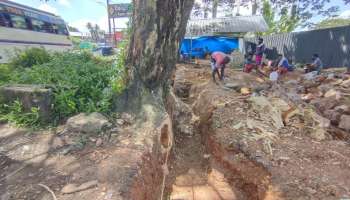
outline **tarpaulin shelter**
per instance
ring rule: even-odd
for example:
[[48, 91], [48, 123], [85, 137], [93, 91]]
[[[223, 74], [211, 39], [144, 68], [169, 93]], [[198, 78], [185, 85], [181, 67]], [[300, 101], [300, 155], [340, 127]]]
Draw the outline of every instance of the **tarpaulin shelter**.
[[185, 38], [182, 42], [180, 50], [181, 55], [190, 55], [190, 53], [192, 57], [200, 58], [204, 58], [207, 53], [209, 54], [212, 52], [216, 51], [220, 51], [228, 54], [232, 52], [233, 50], [238, 48], [238, 40], [237, 38], [233, 38], [216, 36], [205, 36], [193, 39]]
[[233, 49], [239, 48], [239, 42], [238, 38], [226, 37], [235, 33], [258, 32], [263, 32], [268, 30], [268, 26], [263, 17], [261, 16], [236, 16], [234, 17], [226, 18], [204, 19], [200, 19], [190, 20], [187, 25], [186, 34], [185, 38], [182, 42], [180, 50], [180, 53], [184, 56], [203, 58], [206, 53], [211, 53], [214, 51], [221, 51], [227, 53], [231, 53]]

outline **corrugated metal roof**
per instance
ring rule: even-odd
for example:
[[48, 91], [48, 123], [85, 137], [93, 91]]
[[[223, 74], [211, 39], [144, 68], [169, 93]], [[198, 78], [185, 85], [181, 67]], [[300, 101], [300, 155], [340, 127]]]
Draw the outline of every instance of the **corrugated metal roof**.
[[254, 32], [263, 32], [268, 30], [268, 26], [263, 17], [261, 16], [235, 16], [237, 17], [226, 18], [204, 19], [189, 20], [188, 25], [187, 23], [186, 37], [195, 36], [206, 36], [215, 35], [215, 33], [231, 33]]

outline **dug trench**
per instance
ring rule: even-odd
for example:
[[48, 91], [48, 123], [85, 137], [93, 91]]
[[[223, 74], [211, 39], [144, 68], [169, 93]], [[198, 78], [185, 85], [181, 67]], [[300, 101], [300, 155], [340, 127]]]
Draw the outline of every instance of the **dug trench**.
[[[121, 114], [121, 118], [110, 120], [116, 125], [109, 133], [110, 137], [91, 135], [84, 148], [66, 153], [74, 143], [75, 136], [81, 137], [82, 133], [67, 130], [67, 124], [54, 131], [45, 130], [29, 136], [26, 130], [19, 130], [3, 123], [0, 127], [0, 198], [8, 200], [22, 199], [29, 200], [52, 199], [50, 193], [37, 184], [42, 184], [51, 188], [59, 200], [115, 200], [119, 199], [152, 200], [211, 200], [260, 199], [269, 200], [319, 199], [336, 200], [350, 198], [350, 154], [349, 141], [344, 137], [340, 140], [330, 127], [326, 120], [311, 108], [298, 106], [288, 99], [298, 87], [289, 86], [277, 93], [274, 87], [256, 74], [247, 74], [231, 69], [227, 70], [227, 78], [224, 83], [214, 84], [210, 79], [209, 66], [178, 64], [174, 79], [173, 87], [166, 98], [166, 112], [146, 104], [143, 109], [144, 115], [140, 119]], [[73, 184], [79, 186], [75, 192], [64, 191]], [[91, 187], [79, 190], [88, 183]], [[343, 131], [343, 136], [348, 136], [348, 132]], [[350, 99], [343, 98], [344, 103]], [[99, 140], [103, 143], [96, 145]]]
[[294, 103], [282, 96], [286, 94], [275, 94], [273, 85], [254, 74], [247, 74], [229, 69], [225, 83], [214, 84], [210, 79], [210, 75], [206, 66], [178, 65], [172, 90], [167, 98], [167, 107], [173, 126], [173, 145], [169, 157], [167, 168], [164, 199], [179, 200], [205, 200], [264, 199], [268, 200], [279, 199], [336, 199], [349, 197], [350, 150], [348, 142], [334, 137], [322, 124], [322, 117], [307, 108], [297, 108]]
[[185, 69], [180, 67], [177, 71], [174, 81], [173, 90], [167, 99], [168, 105], [168, 111], [173, 122], [174, 138], [174, 145], [171, 153], [168, 167], [170, 172], [167, 178], [166, 191], [164, 199], [179, 200], [214, 200], [257, 199], [265, 199], [269, 188], [270, 176], [268, 172], [260, 165], [247, 158], [239, 149], [228, 149], [213, 138], [212, 119], [213, 111], [219, 106], [219, 102], [212, 99], [211, 93], [216, 85], [207, 81], [210, 80], [209, 74], [201, 69], [189, 68]]

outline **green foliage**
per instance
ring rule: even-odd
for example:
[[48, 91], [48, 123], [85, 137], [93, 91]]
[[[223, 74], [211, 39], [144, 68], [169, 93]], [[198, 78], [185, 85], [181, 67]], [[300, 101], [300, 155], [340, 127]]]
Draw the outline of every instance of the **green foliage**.
[[83, 40], [78, 37], [72, 37], [71, 35], [70, 40], [71, 40], [73, 44], [73, 48], [75, 49], [79, 49], [79, 46], [82, 41]]
[[14, 69], [10, 66], [12, 65], [4, 64], [0, 64], [0, 86], [5, 84], [11, 79], [11, 75]]
[[280, 14], [278, 18], [276, 15], [272, 6], [269, 0], [264, 0], [263, 5], [263, 16], [269, 27], [269, 30], [263, 33], [260, 34], [263, 35], [267, 35], [281, 33], [288, 33], [293, 31], [297, 28], [300, 23], [300, 19], [293, 9], [292, 9], [291, 13], [285, 8], [282, 9]]
[[322, 29], [331, 28], [335, 27], [346, 26], [350, 25], [350, 19], [336, 18], [330, 18], [332, 19], [327, 19], [322, 21], [314, 27], [316, 28], [314, 29]]
[[114, 92], [119, 94], [124, 90], [127, 83], [126, 82], [127, 72], [125, 68], [126, 60], [127, 53], [128, 41], [124, 41], [124, 42], [119, 43], [118, 50], [119, 48], [119, 52], [117, 53], [116, 66], [117, 74], [116, 72], [112, 78], [112, 89]]
[[37, 128], [41, 125], [40, 122], [39, 108], [35, 107], [31, 108], [30, 112], [25, 112], [23, 108], [23, 105], [17, 100], [11, 104], [7, 105], [8, 104], [0, 104], [0, 121], [6, 121], [19, 127], [28, 127]]
[[17, 51], [16, 54], [12, 60], [11, 59], [10, 65], [15, 68], [27, 68], [31, 67], [35, 65], [39, 65], [50, 61], [51, 59], [51, 57], [49, 53], [43, 48], [29, 48], [31, 49], [27, 49], [24, 51]]
[[[117, 60], [94, 57], [91, 53], [83, 51], [77, 52], [69, 52], [49, 54], [50, 60], [41, 64], [33, 65], [29, 68], [23, 68], [13, 62], [8, 65], [0, 65], [0, 71], [5, 73], [0, 75], [5, 79], [0, 83], [33, 84], [38, 84], [45, 85], [52, 88], [54, 96], [54, 112], [56, 120], [60, 120], [81, 112], [99, 112], [106, 113], [110, 112], [113, 97], [116, 93], [120, 93], [124, 88], [125, 78], [126, 73], [124, 69], [125, 55], [125, 51], [120, 51]], [[9, 112], [3, 112], [6, 116], [7, 121], [13, 121], [17, 113]], [[28, 55], [27, 51], [34, 55], [33, 51], [40, 51], [41, 56], [48, 52], [42, 54], [42, 49], [28, 49], [22, 55]], [[23, 115], [24, 119], [29, 116]], [[24, 120], [22, 117], [18, 119]]]

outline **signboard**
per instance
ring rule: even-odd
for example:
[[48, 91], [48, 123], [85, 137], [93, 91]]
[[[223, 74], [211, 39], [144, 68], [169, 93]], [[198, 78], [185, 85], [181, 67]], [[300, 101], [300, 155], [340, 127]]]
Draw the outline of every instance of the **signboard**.
[[109, 12], [110, 18], [116, 18], [129, 17], [132, 13], [132, 5], [129, 3], [123, 3], [119, 4], [110, 4], [109, 7]]
[[119, 42], [120, 41], [122, 41], [124, 37], [123, 36], [123, 32], [119, 31], [121, 32], [117, 31], [119, 32], [115, 32], [114, 37], [115, 35], [115, 40]]

